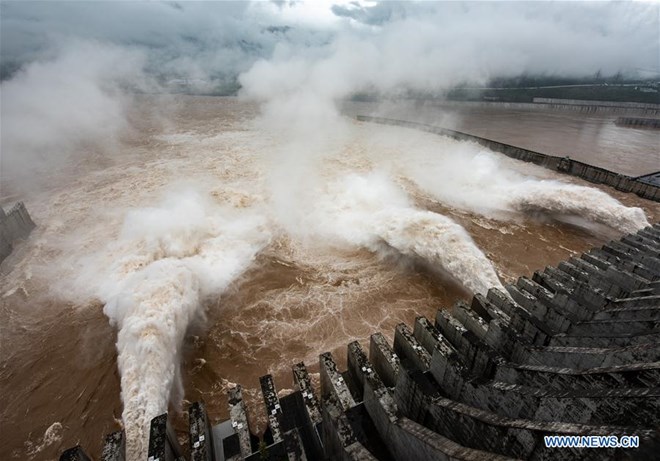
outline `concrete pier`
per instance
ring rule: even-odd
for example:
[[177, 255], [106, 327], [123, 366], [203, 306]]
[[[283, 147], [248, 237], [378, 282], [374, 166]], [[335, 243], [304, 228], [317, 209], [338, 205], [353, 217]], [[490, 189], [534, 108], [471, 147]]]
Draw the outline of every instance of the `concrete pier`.
[[190, 457], [191, 461], [212, 461], [215, 459], [214, 452], [214, 447], [212, 441], [212, 429], [207, 416], [204, 404], [201, 402], [194, 402], [189, 409], [189, 441]]
[[108, 435], [106, 437], [102, 454], [102, 461], [125, 461], [125, 439], [123, 431], [118, 431]]
[[17, 202], [7, 213], [0, 207], [0, 264], [12, 251], [13, 245], [17, 240], [26, 238], [36, 226], [32, 220], [25, 206], [22, 202]]

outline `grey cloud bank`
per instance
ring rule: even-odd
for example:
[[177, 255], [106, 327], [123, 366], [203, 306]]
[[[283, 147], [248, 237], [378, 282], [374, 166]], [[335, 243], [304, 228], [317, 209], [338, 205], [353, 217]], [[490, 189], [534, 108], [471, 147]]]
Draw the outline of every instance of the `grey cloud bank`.
[[[354, 2], [338, 4], [322, 2], [313, 9], [308, 3], [236, 2], [3, 2], [1, 9], [3, 76], [8, 77], [17, 69], [36, 59], [56, 57], [53, 45], [67, 38], [91, 39], [116, 45], [144, 48], [148, 55], [147, 69], [166, 76], [218, 78], [237, 75], [249, 68], [256, 59], [270, 58], [279, 44], [288, 44], [298, 52], [347, 40], [366, 42], [387, 52], [383, 59], [405, 59], [407, 51], [414, 51], [412, 58], [429, 60], [417, 72], [445, 70], [445, 74], [461, 69], [463, 77], [477, 79], [523, 72], [546, 72], [560, 74], [588, 74], [600, 70], [606, 73], [622, 71], [631, 72], [642, 69], [658, 72], [659, 4], [650, 3], [455, 2]], [[392, 48], [393, 39], [401, 46]]]

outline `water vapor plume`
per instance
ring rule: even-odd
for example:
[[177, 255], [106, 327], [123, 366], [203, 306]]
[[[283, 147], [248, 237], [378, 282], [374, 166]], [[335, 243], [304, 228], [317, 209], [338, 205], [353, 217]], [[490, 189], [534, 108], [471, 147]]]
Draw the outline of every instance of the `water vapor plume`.
[[432, 267], [446, 271], [472, 293], [485, 293], [492, 287], [504, 289], [492, 264], [462, 227], [450, 219], [439, 214], [415, 208], [404, 192], [383, 174], [372, 173], [367, 175], [350, 174], [330, 184], [325, 195], [320, 198], [316, 210], [310, 214], [304, 228], [311, 230], [322, 238], [339, 245], [356, 245], [377, 252], [383, 251], [383, 243], [407, 257], [420, 260]]
[[[333, 8], [334, 14], [368, 26], [339, 28], [332, 41], [313, 49], [288, 43], [276, 46], [271, 57], [257, 60], [251, 68], [240, 75], [241, 96], [261, 102], [263, 120], [294, 140], [304, 139], [308, 145], [320, 145], [319, 139], [340, 125], [336, 102], [357, 92], [366, 91], [389, 95], [405, 95], [408, 90], [437, 94], [461, 82], [469, 81], [484, 84], [494, 75], [509, 76], [516, 72], [541, 71], [550, 63], [566, 74], [579, 74], [584, 68], [573, 47], [561, 40], [559, 49], [548, 50], [540, 38], [570, 34], [572, 43], [586, 43], [580, 37], [593, 27], [577, 28], [571, 16], [562, 7], [558, 17], [545, 14], [553, 9], [546, 4], [537, 9], [524, 5], [519, 12], [500, 5], [481, 5], [473, 9], [444, 4], [391, 8], [382, 3], [372, 8], [355, 5]], [[438, 157], [435, 161], [423, 155], [423, 163], [408, 162], [408, 155], [393, 161], [400, 164], [404, 174], [444, 203], [481, 213], [503, 215], [535, 209], [549, 215], [575, 214], [624, 232], [641, 227], [646, 221], [641, 210], [629, 210], [600, 191], [570, 187], [559, 182], [537, 182], [502, 165], [495, 154], [476, 151], [472, 145], [454, 143], [454, 152], [426, 153]], [[609, 40], [620, 31], [617, 24], [610, 34], [584, 46], [600, 57], [604, 51], [622, 53], [620, 47]], [[293, 165], [308, 152], [293, 148], [284, 150], [278, 165]], [[515, 36], [501, 33], [501, 26], [494, 27], [492, 17], [506, 12], [506, 20]], [[627, 12], [626, 21], [647, 24], [639, 9], [620, 7]], [[304, 209], [306, 205], [297, 203], [302, 194], [289, 193], [287, 203]], [[538, 43], [538, 46], [514, 46], [514, 43]], [[645, 42], [641, 47], [647, 52], [654, 47]], [[314, 168], [309, 168], [303, 176], [311, 176]], [[609, 17], [613, 10], [607, 9], [605, 15]], [[467, 158], [459, 158], [467, 150]], [[582, 204], [575, 194], [582, 195]]]
[[[97, 41], [124, 47], [139, 47], [147, 54], [149, 73], [165, 80], [179, 80], [206, 92], [232, 83], [258, 59], [269, 59], [275, 63], [281, 46], [290, 47], [298, 57], [306, 56], [314, 59], [335, 54], [333, 61], [351, 64], [351, 68], [332, 66], [326, 80], [330, 84], [356, 87], [355, 83], [369, 82], [379, 89], [399, 90], [402, 86], [427, 90], [460, 80], [482, 81], [486, 78], [525, 74], [591, 75], [600, 70], [605, 75], [644, 71], [658, 75], [658, 5], [652, 2], [415, 2], [331, 0], [297, 2], [2, 2], [2, 55], [7, 64], [1, 77], [5, 80], [15, 69], [44, 56], [54, 40], [69, 37]], [[332, 69], [342, 69], [342, 74], [333, 73]]]
[[411, 180], [424, 191], [442, 203], [490, 217], [507, 220], [518, 214], [539, 213], [553, 217], [576, 217], [586, 224], [591, 222], [604, 225], [623, 233], [631, 233], [649, 225], [643, 210], [635, 207], [627, 207], [606, 193], [596, 188], [576, 185], [557, 180], [541, 179], [516, 171], [518, 165], [498, 154], [486, 150], [474, 143], [457, 141], [429, 134], [416, 134], [412, 137], [407, 129], [389, 128], [370, 138], [370, 146], [381, 148], [386, 145], [393, 153], [392, 157], [373, 158], [374, 162], [378, 161], [389, 165], [395, 173]]
[[217, 297], [246, 270], [259, 250], [267, 244], [270, 236], [260, 215], [218, 207], [198, 193], [188, 191], [170, 195], [158, 207], [138, 209], [129, 212], [118, 240], [105, 255], [110, 266], [108, 274], [99, 274], [109, 281], [99, 286], [99, 296], [105, 304], [104, 312], [118, 328], [117, 349], [124, 409], [122, 414], [127, 440], [128, 459], [143, 459], [146, 454], [149, 425], [152, 418], [166, 411], [172, 393], [181, 400], [183, 393], [179, 374], [181, 346], [189, 324], [204, 320], [204, 302], [212, 296]]
[[73, 40], [61, 44], [52, 55], [28, 64], [11, 79], [0, 84], [2, 100], [2, 135], [1, 180], [12, 189], [6, 192], [26, 192], [38, 186], [43, 177], [66, 165], [94, 157], [96, 153], [109, 154], [117, 147], [119, 134], [126, 126], [125, 108], [128, 101], [127, 87], [136, 88], [147, 83], [142, 73], [144, 57], [139, 51], [96, 42]]

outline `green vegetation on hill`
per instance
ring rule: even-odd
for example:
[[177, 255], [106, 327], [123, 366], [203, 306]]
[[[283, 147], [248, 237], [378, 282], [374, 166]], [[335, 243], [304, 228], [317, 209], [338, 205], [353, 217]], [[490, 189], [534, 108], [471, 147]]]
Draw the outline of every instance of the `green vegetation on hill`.
[[473, 101], [531, 102], [537, 97], [548, 98], [608, 101], [623, 102], [634, 102], [660, 104], [660, 94], [655, 87], [656, 92], [645, 92], [639, 88], [653, 88], [646, 85], [631, 86], [605, 85], [597, 86], [583, 86], [548, 88], [520, 88], [490, 89], [456, 88], [447, 92], [446, 98], [450, 100]]

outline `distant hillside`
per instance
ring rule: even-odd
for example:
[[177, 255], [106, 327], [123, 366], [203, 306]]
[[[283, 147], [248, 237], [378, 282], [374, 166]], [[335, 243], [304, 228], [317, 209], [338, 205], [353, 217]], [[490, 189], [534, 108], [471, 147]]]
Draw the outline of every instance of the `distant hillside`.
[[530, 102], [536, 97], [547, 98], [633, 102], [660, 104], [660, 80], [627, 80], [618, 75], [606, 78], [595, 77], [591, 78], [538, 77], [524, 76], [506, 79], [494, 79], [485, 87], [471, 87], [467, 85], [462, 85], [448, 91], [445, 96], [448, 100], [479, 101]]

